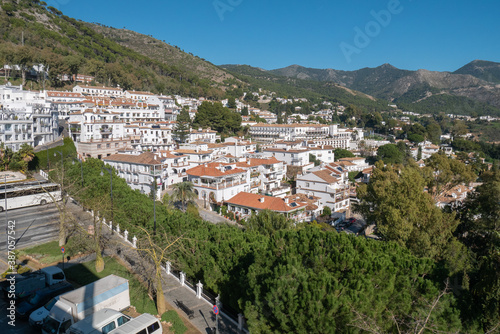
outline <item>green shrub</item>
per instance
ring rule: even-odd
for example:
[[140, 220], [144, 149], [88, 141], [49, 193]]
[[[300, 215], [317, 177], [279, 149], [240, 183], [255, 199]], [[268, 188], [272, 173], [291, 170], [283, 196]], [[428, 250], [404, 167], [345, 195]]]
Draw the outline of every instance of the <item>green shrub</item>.
[[170, 329], [176, 334], [182, 334], [186, 332], [187, 328], [178, 314], [175, 310], [169, 310], [162, 315], [161, 319], [162, 321], [171, 323], [172, 325]]

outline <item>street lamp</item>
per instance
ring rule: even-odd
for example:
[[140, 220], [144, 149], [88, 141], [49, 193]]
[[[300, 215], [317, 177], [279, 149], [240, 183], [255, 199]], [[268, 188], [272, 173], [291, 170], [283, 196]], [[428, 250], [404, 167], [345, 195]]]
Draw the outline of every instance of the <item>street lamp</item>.
[[109, 169], [105, 167], [101, 167], [101, 171], [100, 175], [103, 176], [104, 176], [103, 169], [107, 171], [110, 175], [110, 188], [111, 206], [111, 213], [112, 217], [111, 221], [115, 220], [114, 219], [113, 204], [113, 196], [112, 179], [112, 171]]
[[77, 161], [80, 163], [81, 167], [81, 182], [82, 188], [84, 187], [83, 170], [83, 165], [82, 160], [75, 158], [73, 158], [72, 164], [74, 165], [76, 160]]

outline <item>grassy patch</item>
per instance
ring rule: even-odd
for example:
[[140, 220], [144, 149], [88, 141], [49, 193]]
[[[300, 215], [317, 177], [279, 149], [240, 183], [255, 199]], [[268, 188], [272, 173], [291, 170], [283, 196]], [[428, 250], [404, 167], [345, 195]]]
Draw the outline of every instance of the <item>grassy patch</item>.
[[172, 331], [176, 334], [182, 334], [186, 332], [187, 328], [178, 314], [175, 310], [169, 310], [162, 315], [161, 319], [162, 321], [171, 323], [172, 325], [170, 328], [171, 332]]
[[134, 275], [130, 273], [127, 269], [113, 258], [105, 257], [105, 268], [101, 273], [97, 273], [95, 269], [95, 261], [92, 261], [81, 264], [75, 265], [65, 270], [66, 275], [68, 280], [73, 282], [81, 286], [85, 285], [112, 274], [122, 277], [129, 280], [130, 296], [131, 304], [136, 307], [137, 311], [140, 313], [144, 313], [157, 314], [157, 310], [154, 302], [150, 298], [147, 290]]
[[[33, 247], [20, 250], [19, 252], [19, 256], [23, 256], [28, 255], [35, 259], [42, 264], [47, 264], [62, 261], [62, 253], [58, 241], [52, 241], [50, 242]], [[82, 247], [77, 247], [77, 245], [70, 239], [68, 243], [63, 247], [65, 247], [65, 251], [64, 255], [71, 257], [77, 255], [80, 251]]]

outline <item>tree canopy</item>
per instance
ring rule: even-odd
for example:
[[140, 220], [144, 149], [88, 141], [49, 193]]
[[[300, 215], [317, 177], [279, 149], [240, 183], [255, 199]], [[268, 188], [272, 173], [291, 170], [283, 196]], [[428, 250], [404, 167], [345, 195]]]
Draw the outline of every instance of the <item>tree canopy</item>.
[[241, 129], [241, 123], [242, 119], [240, 114], [222, 106], [220, 102], [211, 103], [213, 102], [204, 101], [199, 107], [195, 118], [192, 124], [196, 127], [200, 127], [205, 128], [209, 127], [219, 133], [234, 134]]

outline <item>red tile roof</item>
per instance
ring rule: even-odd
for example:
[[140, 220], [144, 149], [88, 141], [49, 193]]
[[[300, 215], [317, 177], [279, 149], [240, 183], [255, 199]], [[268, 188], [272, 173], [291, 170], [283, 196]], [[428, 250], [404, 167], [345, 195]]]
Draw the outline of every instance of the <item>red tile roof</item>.
[[121, 154], [116, 154], [105, 157], [101, 160], [107, 161], [118, 162], [125, 162], [137, 164], [152, 165], [162, 165], [161, 161], [157, 160], [155, 154], [151, 152], [146, 152], [139, 155]]
[[278, 163], [282, 162], [273, 157], [266, 159], [259, 159], [255, 158], [255, 159], [252, 158], [246, 161], [242, 162], [238, 162], [236, 163], [237, 167], [245, 168], [251, 167], [255, 167], [261, 165], [269, 165]]
[[246, 171], [240, 168], [229, 169], [222, 172], [223, 167], [228, 166], [228, 164], [218, 163], [209, 163], [207, 164], [202, 164], [188, 170], [187, 174], [194, 176], [209, 176], [216, 177], [229, 175], [241, 173], [246, 173]]
[[241, 192], [236, 195], [230, 199], [225, 201], [226, 203], [238, 206], [261, 210], [267, 209], [278, 212], [287, 212], [294, 211], [303, 207], [305, 207], [308, 203], [295, 202], [291, 202], [287, 204], [283, 199], [277, 197], [265, 196], [262, 195], [244, 192]]

